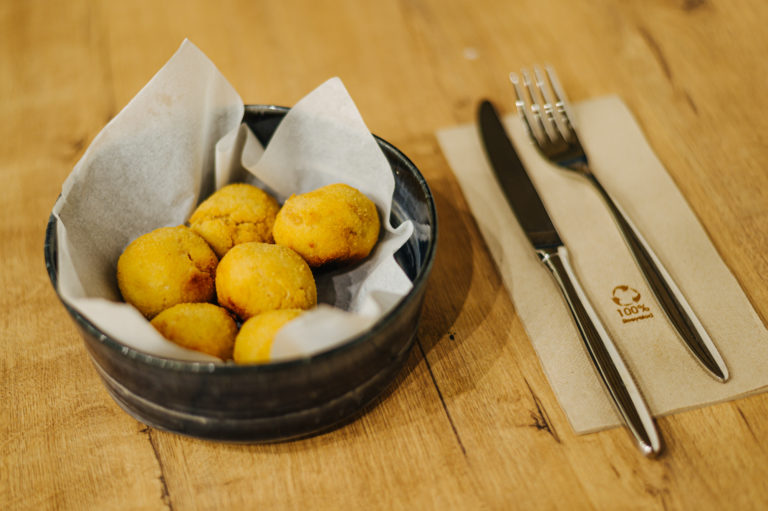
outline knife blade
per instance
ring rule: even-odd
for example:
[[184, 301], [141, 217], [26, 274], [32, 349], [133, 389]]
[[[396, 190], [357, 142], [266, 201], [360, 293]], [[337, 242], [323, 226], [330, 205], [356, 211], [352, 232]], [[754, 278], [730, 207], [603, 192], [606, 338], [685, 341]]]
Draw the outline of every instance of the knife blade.
[[567, 249], [561, 239], [535, 187], [527, 173], [493, 105], [485, 99], [478, 108], [478, 122], [481, 136], [490, 165], [512, 210], [540, 260], [547, 268], [557, 284], [569, 308], [587, 351], [618, 412], [643, 454], [650, 457], [658, 455], [662, 448], [662, 441], [651, 414], [638, 387], [609, 334], [591, 304], [570, 263]]

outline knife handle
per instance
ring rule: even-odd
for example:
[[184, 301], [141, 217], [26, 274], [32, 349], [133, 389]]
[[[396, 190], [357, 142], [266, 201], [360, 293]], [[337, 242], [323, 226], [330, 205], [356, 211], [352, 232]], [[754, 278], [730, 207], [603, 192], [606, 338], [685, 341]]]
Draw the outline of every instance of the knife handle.
[[556, 248], [538, 249], [537, 252], [542, 262], [550, 271], [562, 291], [589, 354], [619, 413], [632, 434], [644, 455], [650, 457], [656, 456], [661, 450], [661, 439], [649, 410], [636, 384], [604, 326], [590, 303], [575, 274], [569, 260], [567, 249], [562, 245]]
[[587, 176], [605, 201], [632, 255], [663, 311], [698, 362], [714, 377], [721, 382], [729, 380], [729, 372], [726, 365], [712, 340], [680, 290], [650, 246], [620, 207], [613, 200], [594, 175], [588, 172]]

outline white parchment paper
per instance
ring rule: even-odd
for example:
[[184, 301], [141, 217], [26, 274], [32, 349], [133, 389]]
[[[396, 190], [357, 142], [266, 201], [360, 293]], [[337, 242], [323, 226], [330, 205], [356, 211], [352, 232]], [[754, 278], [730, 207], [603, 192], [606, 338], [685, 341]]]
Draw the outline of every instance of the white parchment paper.
[[325, 303], [286, 326], [276, 337], [273, 347], [273, 359], [301, 357], [332, 347], [370, 327], [411, 289], [411, 283], [392, 256], [406, 241], [414, 230], [410, 221], [393, 228], [388, 221], [395, 184], [391, 168], [339, 78], [330, 79], [295, 105], [287, 114], [265, 149], [241, 121], [244, 110], [242, 99], [199, 48], [186, 40], [174, 56], [96, 137], [65, 182], [53, 212], [57, 219], [59, 277], [58, 288], [61, 298], [109, 336], [137, 350], [159, 356], [183, 360], [218, 361], [213, 357], [183, 348], [164, 339], [135, 308], [122, 302], [116, 282], [116, 262], [124, 247], [138, 236], [160, 227], [184, 224], [198, 203], [216, 189], [236, 180], [262, 185], [279, 200], [339, 181], [358, 188], [375, 202], [382, 220], [382, 235], [372, 255], [362, 263], [349, 269], [317, 274], [318, 300]]

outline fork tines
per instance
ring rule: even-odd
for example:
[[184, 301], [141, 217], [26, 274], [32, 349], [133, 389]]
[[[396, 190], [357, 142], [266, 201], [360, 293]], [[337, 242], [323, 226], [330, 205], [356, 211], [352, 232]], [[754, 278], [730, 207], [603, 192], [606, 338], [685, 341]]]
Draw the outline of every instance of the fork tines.
[[521, 113], [531, 135], [539, 146], [553, 144], [570, 144], [577, 141], [576, 134], [569, 115], [567, 101], [554, 69], [549, 66], [545, 66], [546, 78], [539, 67], [533, 67], [533, 78], [526, 69], [521, 69], [522, 83], [517, 73], [511, 72], [509, 77], [515, 91], [516, 99], [515, 103], [517, 110]]

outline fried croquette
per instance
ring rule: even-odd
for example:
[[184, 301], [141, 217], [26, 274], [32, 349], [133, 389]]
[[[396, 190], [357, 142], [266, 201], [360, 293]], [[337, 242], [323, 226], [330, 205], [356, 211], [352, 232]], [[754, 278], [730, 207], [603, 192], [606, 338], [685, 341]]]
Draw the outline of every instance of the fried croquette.
[[218, 260], [214, 252], [202, 238], [185, 226], [160, 228], [138, 237], [126, 247], [117, 262], [117, 276], [118, 286], [125, 301], [134, 306], [149, 320], [162, 311], [180, 303], [213, 301], [215, 294], [214, 278]]
[[273, 227], [274, 243], [289, 247], [301, 255], [311, 267], [317, 267], [330, 263], [354, 263], [368, 256], [378, 239], [380, 227], [379, 218], [375, 204], [358, 190], [345, 184], [332, 184], [301, 195], [292, 195], [285, 203], [278, 214]]
[[234, 246], [222, 259], [216, 271], [216, 283], [218, 302], [244, 320], [267, 310], [294, 308], [307, 309], [316, 306], [317, 296], [315, 281], [309, 266], [297, 253], [287, 247], [256, 242], [250, 242]]
[[256, 241], [272, 243], [272, 227], [279, 208], [278, 201], [262, 190], [246, 183], [235, 183], [223, 187], [214, 193], [201, 203], [189, 219], [190, 227], [206, 240], [220, 258], [230, 249], [237, 244]]
[[241, 364], [269, 362], [271, 350], [275, 335], [285, 324], [299, 316], [304, 311], [300, 309], [282, 309], [263, 312], [248, 319], [242, 326], [235, 340], [233, 358], [236, 363]]
[[209, 354], [224, 360], [231, 359], [237, 330], [237, 326], [233, 318], [224, 308], [208, 303], [181, 303], [163, 311], [152, 319], [151, 324], [166, 338], [173, 342], [186, 348]]

